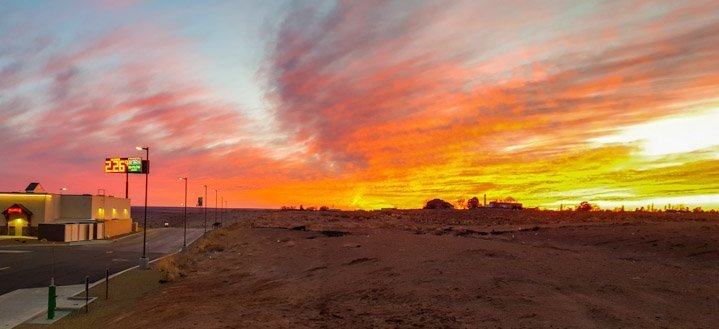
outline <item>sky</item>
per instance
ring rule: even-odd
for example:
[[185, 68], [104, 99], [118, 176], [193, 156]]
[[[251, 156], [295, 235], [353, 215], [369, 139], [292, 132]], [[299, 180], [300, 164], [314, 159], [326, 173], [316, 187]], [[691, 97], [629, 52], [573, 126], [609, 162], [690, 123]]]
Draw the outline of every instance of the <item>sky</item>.
[[[491, 200], [512, 197], [527, 206], [553, 209], [589, 201], [605, 208], [680, 205], [719, 209], [719, 1], [503, 1], [214, 1], [71, 0], [65, 1], [0, 1], [0, 191], [21, 191], [30, 182], [41, 182], [49, 192], [125, 194], [124, 174], [104, 174], [104, 158], [146, 156], [134, 147], [148, 146], [151, 165], [148, 196], [150, 205], [179, 206], [184, 200], [184, 182], [178, 177], [188, 177], [190, 206], [208, 185], [209, 206], [221, 197], [231, 207], [327, 206], [340, 209], [419, 208], [429, 199], [440, 198], [456, 203], [474, 196]], [[142, 204], [145, 176], [131, 175], [129, 194], [134, 206]]]

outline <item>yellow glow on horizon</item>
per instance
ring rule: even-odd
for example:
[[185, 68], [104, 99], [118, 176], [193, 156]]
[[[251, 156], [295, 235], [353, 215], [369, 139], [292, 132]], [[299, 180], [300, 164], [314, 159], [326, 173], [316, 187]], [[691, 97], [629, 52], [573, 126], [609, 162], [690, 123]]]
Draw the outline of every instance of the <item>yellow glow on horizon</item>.
[[[701, 207], [704, 209], [715, 209], [719, 208], [719, 194], [707, 194], [703, 195], [679, 196], [648, 198], [633, 200], [635, 199], [621, 200], [604, 200], [600, 197], [592, 200], [592, 202], [598, 205], [603, 209], [612, 209], [624, 206], [626, 210], [634, 210], [635, 208], [646, 207], [650, 205], [654, 205], [656, 209], [661, 209], [666, 205], [682, 205], [693, 208], [696, 207]], [[575, 206], [584, 199], [559, 200], [546, 205], [552, 208], [559, 208], [559, 205], [570, 206]]]
[[528, 207], [559, 208], [560, 203], [567, 207], [574, 206], [582, 201], [588, 201], [610, 209], [624, 205], [628, 210], [653, 203], [659, 208], [667, 204], [683, 204], [710, 209], [719, 209], [719, 187], [707, 185], [703, 177], [719, 170], [719, 161], [690, 153], [682, 153], [660, 157], [645, 157], [638, 154], [641, 149], [636, 145], [625, 146], [614, 144], [597, 148], [570, 150], [557, 156], [542, 158], [513, 158], [509, 160], [480, 162], [470, 157], [457, 157], [453, 160], [411, 168], [395, 168], [387, 167], [336, 178], [290, 184], [279, 183], [263, 189], [246, 192], [240, 197], [286, 204], [282, 195], [302, 195], [303, 199], [294, 203], [309, 206], [335, 205], [339, 208], [368, 210], [396, 207], [402, 209], [420, 208], [427, 199], [440, 198], [452, 203], [475, 196], [481, 199], [486, 192], [488, 201], [511, 196]]
[[640, 154], [646, 156], [655, 156], [691, 152], [719, 145], [719, 130], [716, 125], [719, 121], [719, 108], [697, 114], [672, 117], [622, 128], [618, 133], [609, 136], [593, 139], [594, 142], [606, 144], [615, 143], [638, 143], [641, 148]]

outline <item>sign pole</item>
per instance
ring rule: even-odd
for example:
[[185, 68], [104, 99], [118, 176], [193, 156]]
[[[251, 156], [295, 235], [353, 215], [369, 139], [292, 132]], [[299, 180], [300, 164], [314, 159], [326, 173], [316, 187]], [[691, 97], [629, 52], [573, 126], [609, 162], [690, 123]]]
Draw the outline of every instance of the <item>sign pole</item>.
[[204, 190], [203, 209], [204, 207], [203, 213], [204, 211], [204, 234], [208, 233], [207, 232], [207, 189], [207, 185], [204, 185], [205, 190]]

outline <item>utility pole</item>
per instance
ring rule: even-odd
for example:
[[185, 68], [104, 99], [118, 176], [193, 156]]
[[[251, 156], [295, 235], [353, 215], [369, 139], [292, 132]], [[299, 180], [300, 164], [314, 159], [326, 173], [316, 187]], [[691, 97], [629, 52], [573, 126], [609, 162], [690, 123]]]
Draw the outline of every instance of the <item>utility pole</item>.
[[203, 209], [204, 215], [204, 232], [206, 235], [207, 229], [207, 185], [203, 185], [204, 189]]
[[145, 193], [143, 221], [143, 248], [142, 257], [140, 258], [139, 269], [144, 270], [149, 270], [149, 260], [146, 255], [147, 224], [147, 208], [148, 192], [149, 170], [150, 163], [149, 160], [149, 147], [139, 147], [139, 146], [135, 148], [138, 150], [146, 150], [147, 167], [145, 170], [146, 183], [145, 186]]
[[182, 250], [185, 251], [187, 250], [187, 241], [186, 237], [187, 229], [187, 193], [188, 179], [187, 177], [183, 177], [179, 179], [184, 181], [185, 185], [184, 204], [183, 202], [184, 208], [184, 220], [183, 241], [183, 246]]

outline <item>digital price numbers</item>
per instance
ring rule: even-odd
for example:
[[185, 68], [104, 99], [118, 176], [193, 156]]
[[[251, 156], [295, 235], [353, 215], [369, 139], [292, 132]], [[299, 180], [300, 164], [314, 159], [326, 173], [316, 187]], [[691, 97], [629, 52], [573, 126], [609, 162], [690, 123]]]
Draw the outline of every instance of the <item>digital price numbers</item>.
[[106, 158], [105, 163], [104, 169], [105, 173], [145, 173], [143, 162], [142, 158]]

